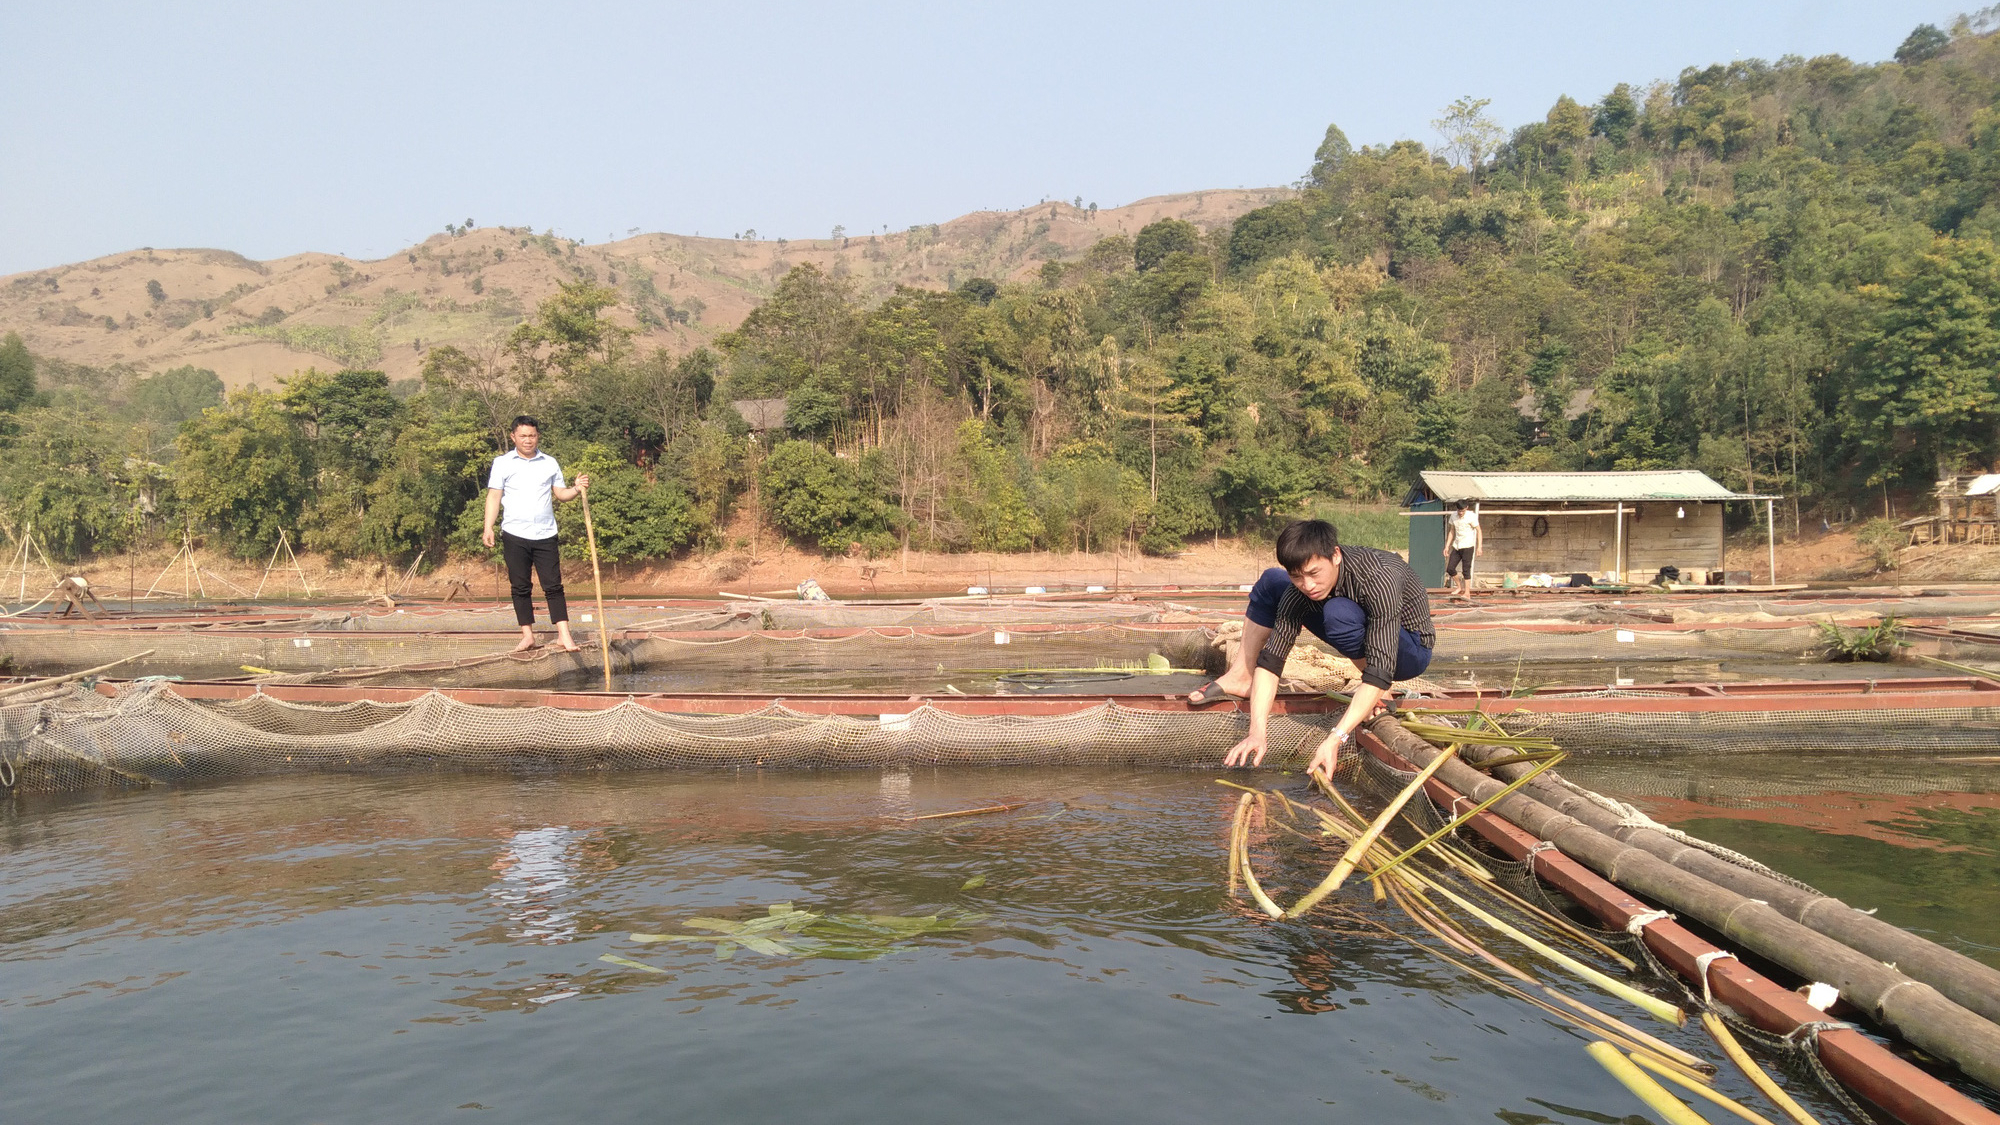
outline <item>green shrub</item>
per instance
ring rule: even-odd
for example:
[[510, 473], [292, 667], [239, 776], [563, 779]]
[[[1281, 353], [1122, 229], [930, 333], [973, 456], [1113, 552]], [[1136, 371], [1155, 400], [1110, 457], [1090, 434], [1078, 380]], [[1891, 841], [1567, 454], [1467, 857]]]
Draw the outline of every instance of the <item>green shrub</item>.
[[1907, 542], [1907, 533], [1897, 525], [1896, 521], [1884, 517], [1867, 520], [1856, 532], [1857, 543], [1862, 547], [1878, 571], [1895, 569], [1898, 562], [1897, 555]]

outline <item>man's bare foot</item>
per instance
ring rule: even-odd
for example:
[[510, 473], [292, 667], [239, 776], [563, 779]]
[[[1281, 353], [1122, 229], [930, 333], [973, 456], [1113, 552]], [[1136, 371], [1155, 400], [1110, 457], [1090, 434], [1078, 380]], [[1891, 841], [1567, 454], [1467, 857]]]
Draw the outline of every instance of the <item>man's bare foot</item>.
[[563, 652], [574, 653], [581, 651], [581, 647], [573, 642], [567, 643], [558, 642], [553, 647]]
[[511, 651], [517, 653], [527, 651], [536, 647], [536, 640], [531, 636], [524, 636]]

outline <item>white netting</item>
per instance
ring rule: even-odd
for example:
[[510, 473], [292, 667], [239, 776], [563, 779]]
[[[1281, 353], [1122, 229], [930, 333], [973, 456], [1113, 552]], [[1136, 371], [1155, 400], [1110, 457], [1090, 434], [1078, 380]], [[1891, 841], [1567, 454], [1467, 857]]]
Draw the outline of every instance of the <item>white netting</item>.
[[[629, 701], [598, 711], [478, 706], [432, 692], [406, 703], [360, 702], [328, 706], [290, 703], [262, 695], [218, 704], [192, 702], [155, 681], [127, 686], [111, 697], [80, 689], [41, 703], [0, 708], [0, 764], [20, 790], [56, 790], [321, 770], [475, 769], [547, 772], [603, 769], [836, 768], [906, 765], [1214, 765], [1244, 733], [1246, 718], [1237, 712], [1163, 712], [1100, 704], [1059, 716], [962, 716], [919, 705], [910, 712], [876, 717], [806, 714], [775, 704], [745, 715], [663, 713]], [[1299, 761], [1335, 719], [1329, 715], [1272, 720], [1273, 764]]]

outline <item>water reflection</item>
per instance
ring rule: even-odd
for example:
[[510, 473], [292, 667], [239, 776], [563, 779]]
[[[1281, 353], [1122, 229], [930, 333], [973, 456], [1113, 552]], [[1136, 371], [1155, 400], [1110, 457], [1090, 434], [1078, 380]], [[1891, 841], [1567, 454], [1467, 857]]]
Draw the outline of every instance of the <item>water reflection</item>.
[[[585, 850], [592, 834], [560, 826], [516, 831], [492, 867], [497, 877], [489, 893], [501, 904], [516, 927], [512, 935], [549, 945], [571, 940], [576, 934], [575, 914], [565, 905], [584, 873]], [[603, 849], [599, 847], [596, 854], [603, 859]]]
[[[1396, 924], [1391, 909], [1354, 896], [1353, 923], [1272, 924], [1225, 894], [1223, 856], [1235, 796], [1202, 776], [1115, 771], [910, 771], [878, 773], [602, 776], [542, 780], [314, 777], [80, 801], [0, 805], [0, 1056], [10, 1058], [9, 1105], [25, 1119], [197, 1116], [215, 1120], [292, 1120], [303, 1102], [322, 1120], [432, 1119], [475, 1101], [499, 1119], [547, 1120], [588, 1104], [596, 1121], [657, 1121], [666, 1088], [677, 1116], [860, 1122], [923, 1116], [975, 1122], [1213, 1120], [1242, 1112], [1243, 1078], [1286, 1058], [1313, 1062], [1257, 1089], [1262, 1111], [1377, 1120], [1470, 1120], [1552, 1104], [1626, 1115], [1630, 1100], [1581, 1053], [1582, 1036], [1361, 923]], [[729, 954], [697, 918], [747, 924], [784, 904], [828, 918], [901, 919], [909, 930], [882, 938], [808, 936], [868, 953], [869, 959], [809, 957], [788, 937], [777, 953], [740, 940]], [[1330, 859], [1316, 842], [1259, 823], [1251, 844], [1273, 893], [1291, 900], [1320, 877]], [[79, 1088], [63, 1064], [83, 1048], [121, 1063], [115, 1072]], [[903, 818], [1014, 802], [1009, 814], [923, 821]], [[633, 934], [704, 934], [699, 941], [634, 942]], [[1689, 1050], [1708, 1051], [1697, 1033], [1660, 1031]]]

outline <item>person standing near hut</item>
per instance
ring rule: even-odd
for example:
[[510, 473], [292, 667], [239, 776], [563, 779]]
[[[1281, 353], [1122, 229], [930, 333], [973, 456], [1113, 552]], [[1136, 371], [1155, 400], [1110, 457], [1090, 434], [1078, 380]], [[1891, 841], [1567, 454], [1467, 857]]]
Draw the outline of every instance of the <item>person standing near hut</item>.
[[1189, 703], [1199, 705], [1229, 697], [1250, 699], [1250, 732], [1225, 756], [1225, 766], [1260, 765], [1268, 750], [1268, 723], [1284, 665], [1303, 627], [1356, 664], [1362, 678], [1333, 732], [1318, 746], [1307, 772], [1330, 781], [1341, 747], [1351, 740], [1354, 729], [1383, 709], [1395, 682], [1420, 676], [1429, 666], [1435, 639], [1426, 588], [1406, 561], [1394, 552], [1358, 546], [1341, 548], [1335, 526], [1319, 519], [1288, 524], [1279, 534], [1275, 550], [1280, 566], [1266, 570], [1250, 592], [1239, 653], [1224, 675], [1189, 694]]
[[1469, 589], [1475, 556], [1482, 551], [1483, 546], [1478, 513], [1471, 510], [1465, 499], [1454, 503], [1454, 512], [1447, 520], [1444, 554], [1447, 561], [1445, 575], [1448, 581], [1457, 574], [1456, 597], [1469, 599]]
[[531, 578], [539, 577], [550, 618], [557, 630], [557, 647], [571, 653], [579, 650], [570, 633], [558, 548], [554, 502], [574, 500], [589, 487], [589, 475], [579, 474], [574, 486], [566, 486], [558, 461], [539, 450], [539, 422], [526, 414], [515, 418], [509, 433], [514, 448], [495, 458], [490, 472], [485, 500], [483, 544], [495, 546], [495, 521], [499, 517], [499, 537], [509, 579], [513, 606], [522, 637], [513, 651], [520, 652], [535, 647]]

